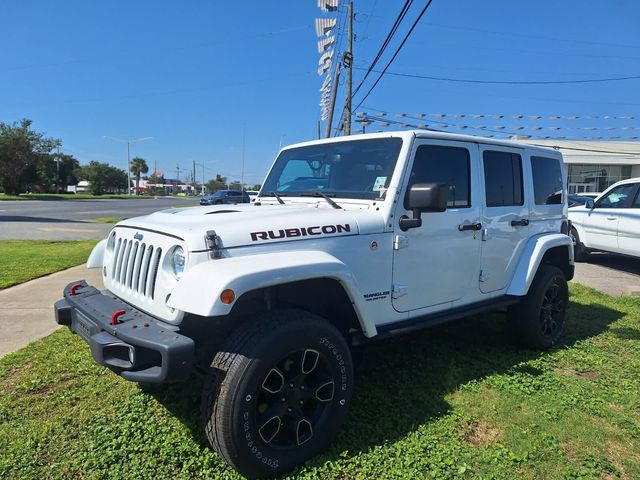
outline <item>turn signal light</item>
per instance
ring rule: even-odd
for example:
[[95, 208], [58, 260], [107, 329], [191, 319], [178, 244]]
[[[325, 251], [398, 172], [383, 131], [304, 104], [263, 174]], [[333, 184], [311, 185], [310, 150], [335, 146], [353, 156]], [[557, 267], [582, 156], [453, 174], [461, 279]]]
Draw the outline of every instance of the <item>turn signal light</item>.
[[229, 289], [225, 289], [220, 295], [220, 299], [222, 303], [228, 305], [234, 302], [235, 298], [235, 294], [233, 290]]

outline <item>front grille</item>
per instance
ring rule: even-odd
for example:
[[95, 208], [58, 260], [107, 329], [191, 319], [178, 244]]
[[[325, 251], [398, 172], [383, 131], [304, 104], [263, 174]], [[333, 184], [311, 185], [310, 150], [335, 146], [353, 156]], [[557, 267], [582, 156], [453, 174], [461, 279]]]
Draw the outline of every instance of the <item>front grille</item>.
[[117, 238], [115, 250], [112, 262], [110, 274], [112, 283], [125, 290], [152, 299], [154, 298], [156, 281], [163, 249], [140, 241], [123, 238]]

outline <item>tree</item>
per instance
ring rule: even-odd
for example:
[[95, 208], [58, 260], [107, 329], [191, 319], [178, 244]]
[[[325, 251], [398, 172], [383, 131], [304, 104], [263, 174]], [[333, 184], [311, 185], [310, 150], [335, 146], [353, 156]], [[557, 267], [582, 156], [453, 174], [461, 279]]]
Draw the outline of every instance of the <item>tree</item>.
[[50, 180], [51, 170], [47, 165], [46, 158], [53, 149], [59, 142], [51, 138], [45, 137], [43, 133], [36, 132], [31, 129], [32, 120], [24, 119], [19, 122], [8, 124], [0, 122], [0, 181], [5, 194], [20, 194], [28, 180], [32, 182], [38, 178], [38, 168], [37, 164], [40, 160], [40, 173]]
[[147, 163], [142, 157], [136, 157], [131, 160], [131, 172], [135, 175], [136, 181], [136, 196], [139, 192], [139, 185], [141, 173], [147, 173], [149, 169]]
[[210, 181], [206, 183], [207, 190], [212, 193], [222, 189], [227, 189], [227, 179], [219, 174], [217, 174], [215, 179]]
[[89, 164], [81, 167], [76, 172], [77, 177], [89, 181], [89, 192], [95, 195], [100, 195], [107, 192], [118, 192], [126, 188], [127, 182], [127, 175], [125, 171], [111, 166], [109, 164], [92, 161]]

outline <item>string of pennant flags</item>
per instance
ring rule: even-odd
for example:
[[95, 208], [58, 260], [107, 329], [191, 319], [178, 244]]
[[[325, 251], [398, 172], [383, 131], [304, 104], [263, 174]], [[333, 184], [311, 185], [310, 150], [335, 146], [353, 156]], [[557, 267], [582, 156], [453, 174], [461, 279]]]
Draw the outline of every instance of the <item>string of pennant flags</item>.
[[[364, 124], [375, 123], [379, 127], [384, 128], [392, 126], [396, 127], [435, 130], [449, 129], [464, 130], [476, 130], [480, 131], [479, 135], [491, 138], [509, 138], [516, 136], [527, 139], [570, 139], [609, 140], [639, 140], [640, 136], [632, 136], [610, 135], [606, 136], [544, 135], [543, 130], [561, 131], [566, 130], [589, 130], [593, 131], [618, 129], [627, 131], [632, 130], [640, 130], [640, 127], [630, 127], [608, 128], [602, 129], [598, 127], [559, 127], [553, 126], [549, 127], [533, 126], [511, 126], [501, 125], [497, 126], [479, 125], [471, 125], [433, 121], [429, 123], [411, 123], [390, 118], [384, 112], [373, 114], [368, 114], [364, 112], [358, 112], [356, 122]], [[415, 120], [423, 120], [426, 116], [414, 116], [407, 114], [397, 114], [396, 117]]]
[[[576, 115], [570, 115], [566, 116], [560, 115], [529, 115], [517, 114], [513, 115], [503, 114], [462, 114], [458, 113], [454, 114], [428, 113], [430, 114], [422, 113], [409, 114], [405, 113], [396, 113], [395, 117], [409, 117], [418, 119], [431, 118], [437, 118], [441, 119], [445, 118], [460, 119], [468, 118], [477, 119], [501, 119], [522, 120], [527, 119], [537, 121], [545, 119], [552, 120], [636, 120], [636, 116], [626, 116], [606, 115], [602, 116], [594, 115], [586, 115], [582, 116]], [[389, 113], [380, 111], [374, 115], [378, 116], [387, 116]]]
[[316, 34], [319, 39], [317, 42], [317, 49], [320, 56], [318, 63], [318, 67], [317, 72], [319, 76], [324, 77], [320, 90], [321, 96], [320, 101], [321, 119], [325, 121], [328, 117], [331, 99], [331, 94], [332, 82], [331, 75], [333, 64], [336, 41], [336, 36], [334, 32], [337, 24], [337, 17], [336, 13], [339, 6], [339, 0], [318, 0], [318, 7], [326, 16], [315, 18], [315, 28]]

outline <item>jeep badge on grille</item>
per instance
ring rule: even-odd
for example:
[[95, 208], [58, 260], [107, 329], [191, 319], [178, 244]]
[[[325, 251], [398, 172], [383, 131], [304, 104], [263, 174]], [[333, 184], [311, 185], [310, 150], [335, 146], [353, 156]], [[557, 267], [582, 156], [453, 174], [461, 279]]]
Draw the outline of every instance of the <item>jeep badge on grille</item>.
[[143, 239], [143, 235], [139, 232], [136, 232], [135, 236], [134, 234], [134, 239], [139, 240], [137, 241], [141, 241]]

